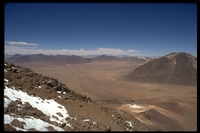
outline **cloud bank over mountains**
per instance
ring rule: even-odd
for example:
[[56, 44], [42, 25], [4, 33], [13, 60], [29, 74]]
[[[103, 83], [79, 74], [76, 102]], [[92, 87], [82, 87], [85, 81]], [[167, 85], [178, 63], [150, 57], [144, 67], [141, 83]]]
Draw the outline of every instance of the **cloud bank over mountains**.
[[100, 55], [104, 54], [115, 55], [120, 55], [124, 54], [129, 55], [134, 55], [139, 53], [141, 51], [137, 50], [129, 49], [128, 50], [124, 50], [117, 48], [101, 48], [101, 47], [97, 49], [87, 50], [83, 48], [77, 50], [61, 49], [39, 49], [36, 47], [40, 45], [38, 44], [25, 42], [19, 41], [21, 42], [9, 41], [5, 41], [4, 50], [5, 50], [5, 54], [11, 54], [9, 55], [18, 54], [38, 54], [40, 53], [49, 55], [48, 54], [56, 55], [57, 54], [67, 55], [65, 54], [72, 55]]

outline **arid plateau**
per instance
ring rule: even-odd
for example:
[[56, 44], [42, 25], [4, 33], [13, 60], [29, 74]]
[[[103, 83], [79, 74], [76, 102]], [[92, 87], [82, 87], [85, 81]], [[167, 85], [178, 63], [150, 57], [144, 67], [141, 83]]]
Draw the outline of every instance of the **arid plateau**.
[[148, 125], [152, 125], [157, 124], [162, 130], [177, 131], [197, 131], [197, 86], [177, 85], [170, 84], [160, 83], [138, 82], [127, 78], [126, 75], [145, 63], [139, 63], [124, 61], [94, 61], [85, 63], [67, 64], [58, 64], [46, 62], [39, 62], [35, 61], [33, 62], [21, 63], [19, 62], [14, 64], [32, 69], [33, 71], [41, 74], [47, 76], [57, 79], [62, 83], [67, 85], [71, 89], [77, 92], [87, 96], [98, 103], [103, 105], [125, 111], [129, 113], [142, 122]]

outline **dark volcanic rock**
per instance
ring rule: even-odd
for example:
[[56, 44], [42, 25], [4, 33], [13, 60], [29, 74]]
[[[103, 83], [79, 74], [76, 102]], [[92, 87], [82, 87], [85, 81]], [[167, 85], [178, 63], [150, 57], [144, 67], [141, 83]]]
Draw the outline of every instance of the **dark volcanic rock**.
[[27, 130], [30, 132], [38, 132], [35, 128], [31, 128]]
[[20, 120], [15, 119], [11, 122], [12, 125], [16, 127], [23, 128], [23, 126], [26, 124], [23, 122], [18, 121]]
[[51, 126], [49, 126], [47, 127], [48, 131], [57, 131]]
[[4, 124], [4, 131], [18, 131], [16, 129], [11, 126], [9, 125], [11, 124]]
[[58, 83], [58, 81], [53, 79], [50, 79], [47, 83], [47, 85], [53, 87], [57, 85]]

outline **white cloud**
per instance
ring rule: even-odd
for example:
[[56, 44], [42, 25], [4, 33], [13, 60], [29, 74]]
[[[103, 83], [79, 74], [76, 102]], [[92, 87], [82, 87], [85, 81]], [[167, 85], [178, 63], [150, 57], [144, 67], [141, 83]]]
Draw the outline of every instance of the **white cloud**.
[[125, 50], [128, 52], [141, 52], [138, 50], [134, 50], [130, 49], [132, 50]]
[[100, 55], [104, 54], [115, 55], [123, 55], [121, 54], [132, 55], [136, 54], [140, 51], [136, 50], [125, 50], [113, 48], [101, 48], [101, 47], [97, 49], [90, 50], [86, 50], [83, 48], [82, 48], [78, 50], [74, 50], [62, 49], [58, 50], [42, 49], [38, 49], [35, 47], [23, 47], [15, 46], [5, 45], [5, 54], [36, 54], [40, 53], [45, 54], [50, 54], [54, 55], [59, 54], [67, 55], [65, 54], [74, 55]]
[[38, 46], [40, 44], [30, 43], [24, 42], [18, 41], [20, 42], [10, 41], [5, 41], [5, 44], [13, 45], [17, 45], [28, 46]]

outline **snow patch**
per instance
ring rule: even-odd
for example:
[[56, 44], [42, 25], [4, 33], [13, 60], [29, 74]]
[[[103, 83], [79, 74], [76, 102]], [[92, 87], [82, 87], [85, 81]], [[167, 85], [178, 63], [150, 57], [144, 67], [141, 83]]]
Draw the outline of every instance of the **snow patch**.
[[4, 98], [4, 107], [8, 107], [9, 103], [10, 105], [11, 100], [5, 97]]
[[166, 56], [169, 60], [170, 59], [176, 56], [177, 54], [178, 53], [174, 53]]
[[56, 92], [60, 94], [62, 92], [63, 91], [58, 91]]
[[133, 108], [142, 108], [142, 107], [135, 104], [133, 105], [129, 104], [130, 107]]
[[90, 121], [90, 119], [85, 119], [82, 121]]
[[145, 57], [137, 56], [140, 60], [141, 59], [147, 60]]
[[42, 88], [43, 85], [39, 86], [38, 87], [38, 88]]
[[143, 112], [147, 110], [147, 108], [143, 106], [134, 104], [126, 104], [122, 106], [122, 108], [126, 108], [133, 112], [137, 112], [138, 113]]
[[[22, 104], [23, 104], [28, 101], [31, 106], [36, 108], [41, 111], [48, 116], [49, 116], [51, 121], [55, 121], [59, 123], [62, 123], [66, 120], [64, 119], [70, 116], [65, 108], [65, 107], [60, 104], [59, 104], [52, 99], [48, 100], [43, 100], [39, 97], [36, 97], [30, 96], [26, 93], [21, 91], [22, 90], [15, 90], [6, 86], [5, 85], [4, 93], [10, 100], [15, 101], [20, 97], [21, 99]], [[5, 99], [4, 102], [7, 103], [3, 106], [6, 107], [10, 101], [8, 99], [4, 98]], [[63, 116], [63, 117], [56, 114], [58, 112], [60, 112]], [[53, 115], [57, 117], [59, 119], [57, 120], [56, 118], [52, 117]], [[58, 107], [59, 105], [59, 109]]]
[[132, 123], [130, 121], [126, 121], [126, 123], [129, 123], [129, 126], [132, 127], [133, 127]]
[[43, 85], [39, 86], [35, 86], [35, 88], [43, 88], [41, 87], [45, 85]]
[[23, 110], [20, 108], [18, 108], [18, 111]]
[[24, 129], [18, 128], [17, 128], [13, 126], [11, 127], [14, 127], [16, 130], [21, 130], [26, 131], [31, 128], [34, 128], [39, 131], [48, 131], [47, 127], [50, 126], [52, 126], [55, 130], [60, 131], [65, 131], [61, 128], [57, 127], [53, 125], [43, 121], [39, 119], [33, 118], [35, 117], [25, 118], [15, 118], [12, 116], [10, 116], [6, 114], [4, 114], [4, 124], [8, 124], [12, 122], [15, 119], [19, 120], [20, 122], [24, 122], [27, 124], [24, 124]]
[[6, 82], [8, 82], [8, 80], [6, 79], [3, 80]]
[[[89, 119], [85, 119], [82, 121], [92, 121]], [[93, 121], [92, 122], [93, 124], [97, 124], [97, 122]]]

